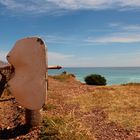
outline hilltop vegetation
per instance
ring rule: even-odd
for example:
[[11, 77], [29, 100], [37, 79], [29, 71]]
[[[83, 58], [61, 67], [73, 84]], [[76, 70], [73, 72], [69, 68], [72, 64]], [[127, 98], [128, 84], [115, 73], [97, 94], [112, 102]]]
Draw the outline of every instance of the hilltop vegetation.
[[69, 77], [67, 73], [64, 82], [61, 78], [65, 75], [61, 75], [49, 78], [49, 88], [47, 104], [44, 108], [43, 116], [44, 120], [43, 125], [44, 125], [41, 136], [41, 139], [45, 139], [76, 140], [105, 140], [118, 139], [116, 140], [123, 139], [134, 139], [134, 137], [137, 137], [140, 125], [140, 101], [139, 103], [140, 95], [140, 86], [133, 84], [134, 85], [116, 86], [89, 86], [76, 81], [74, 77]]
[[[32, 130], [27, 130], [22, 127], [25, 122], [24, 117], [24, 108], [18, 105], [14, 99], [9, 100], [4, 102], [0, 102], [0, 120], [1, 118], [0, 127], [0, 138], [4, 138], [27, 139], [55, 140], [115, 140], [132, 140], [140, 138], [140, 101], [139, 103], [140, 95], [140, 84], [133, 84], [113, 86], [91, 86], [81, 83], [75, 79], [74, 75], [64, 73], [57, 76], [53, 76], [49, 77], [49, 87], [48, 91], [46, 104], [41, 112], [43, 118], [42, 127], [33, 128]], [[12, 96], [5, 93], [1, 98], [9, 98]]]
[[91, 85], [97, 85], [101, 86], [102, 85], [106, 85], [107, 84], [106, 81], [105, 77], [102, 76], [97, 74], [91, 74], [87, 76], [86, 75], [85, 80], [86, 84]]

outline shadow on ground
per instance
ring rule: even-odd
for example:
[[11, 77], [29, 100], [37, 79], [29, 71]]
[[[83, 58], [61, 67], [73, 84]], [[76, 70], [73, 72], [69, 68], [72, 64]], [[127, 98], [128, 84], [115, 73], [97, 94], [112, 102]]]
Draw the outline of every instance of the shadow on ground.
[[10, 129], [6, 129], [0, 130], [0, 139], [9, 139], [17, 137], [21, 135], [26, 135], [29, 131], [30, 127], [26, 125], [18, 125], [17, 127]]

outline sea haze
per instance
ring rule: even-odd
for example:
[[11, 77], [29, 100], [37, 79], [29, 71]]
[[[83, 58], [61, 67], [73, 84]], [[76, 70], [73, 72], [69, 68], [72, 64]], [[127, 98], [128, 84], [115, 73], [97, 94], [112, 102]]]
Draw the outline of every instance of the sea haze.
[[82, 68], [74, 68], [70, 67], [68, 68], [63, 68], [60, 70], [49, 70], [49, 75], [56, 75], [62, 73], [64, 71], [68, 71], [66, 72], [74, 74], [79, 81], [84, 82], [84, 77], [90, 74], [99, 74], [105, 77], [107, 81], [108, 86], [109, 85], [113, 85], [126, 83], [135, 82], [140, 83], [140, 67], [101, 67], [87, 68], [89, 67], [85, 68], [86, 67]]

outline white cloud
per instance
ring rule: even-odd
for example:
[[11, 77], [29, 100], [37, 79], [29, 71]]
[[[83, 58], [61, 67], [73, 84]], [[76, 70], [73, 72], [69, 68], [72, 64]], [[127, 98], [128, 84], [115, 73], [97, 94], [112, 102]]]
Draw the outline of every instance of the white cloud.
[[71, 10], [81, 10], [85, 9], [98, 10], [111, 8], [112, 9], [125, 9], [129, 8], [138, 9], [140, 8], [140, 0], [35, 0], [21, 0], [23, 1], [17, 0], [0, 0], [0, 4], [6, 7], [7, 9], [20, 12], [28, 12], [28, 14], [35, 13], [41, 13], [56, 14], [65, 12]]
[[94, 66], [92, 65], [96, 66], [93, 64], [95, 63], [91, 64], [91, 61], [94, 62], [92, 57], [78, 57], [74, 55], [66, 54], [55, 52], [48, 52], [48, 59], [49, 65], [59, 65], [63, 67], [83, 67]]
[[[65, 54], [56, 52], [48, 52], [48, 57], [49, 65], [59, 65], [63, 67], [93, 67], [110, 66], [140, 66], [140, 61], [139, 57], [140, 55], [140, 51], [136, 51], [138, 52], [124, 53], [116, 53], [108, 55], [108, 54], [101, 57], [100, 55], [98, 56], [81, 57], [77, 57], [73, 55], [69, 54]], [[6, 61], [6, 56], [8, 52], [6, 51], [0, 51], [0, 60], [7, 62]]]
[[140, 5], [140, 1], [138, 0], [118, 0], [121, 6], [125, 7], [129, 7], [127, 6], [132, 7], [139, 7]]
[[94, 31], [99, 32], [107, 32], [105, 33], [112, 31], [112, 33], [109, 33], [105, 35], [102, 35], [98, 37], [89, 37], [86, 39], [81, 38], [81, 39], [74, 37], [68, 37], [57, 35], [46, 35], [42, 37], [46, 40], [46, 42], [50, 43], [63, 44], [70, 44], [71, 42], [75, 42], [77, 44], [81, 46], [90, 45], [98, 45], [104, 43], [133, 43], [140, 42], [140, 24], [125, 24], [118, 22], [119, 23], [112, 22], [114, 23], [109, 23], [107, 28], [104, 30], [105, 29], [99, 30], [101, 29], [93, 30], [89, 30], [90, 32]]
[[[84, 61], [81, 61], [85, 63], [80, 63], [78, 66], [80, 65], [84, 67], [122, 67], [135, 66], [133, 67], [138, 66], [140, 66], [140, 51], [136, 52], [135, 51], [130, 53], [131, 52], [115, 53], [110, 53], [102, 55], [99, 54], [98, 56], [96, 55], [89, 57], [91, 56], [84, 58], [78, 58], [82, 60]], [[77, 60], [76, 62], [78, 62]]]
[[140, 42], [140, 34], [136, 34], [132, 35], [134, 34], [129, 35], [125, 35], [125, 34], [120, 36], [119, 34], [117, 35], [118, 34], [114, 35], [108, 35], [104, 37], [94, 38], [90, 38], [86, 40], [86, 42], [91, 43], [131, 43]]
[[108, 26], [114, 28], [120, 27], [118, 28], [120, 28], [124, 25], [120, 22], [111, 22], [113, 23], [109, 23]]
[[110, 30], [109, 29], [113, 32], [111, 33], [109, 33], [105, 35], [102, 35], [98, 37], [87, 37], [89, 38], [84, 41], [90, 44], [90, 45], [94, 44], [103, 43], [133, 43], [140, 42], [140, 24], [126, 24], [114, 22], [113, 23], [109, 23], [108, 26], [109, 28], [106, 29]]
[[[104, 59], [102, 59], [102, 63], [101, 64], [105, 66], [121, 66], [119, 67], [123, 66], [122, 67], [132, 66], [136, 67], [134, 66], [140, 66], [140, 56], [139, 58], [140, 54], [140, 51], [136, 52], [133, 52], [129, 53], [131, 52], [127, 53], [129, 52], [124, 53], [126, 52], [121, 53], [111, 54], [107, 56], [104, 57]], [[99, 58], [97, 61], [101, 61]]]
[[103, 9], [108, 7], [112, 4], [112, 0], [50, 0], [61, 8], [73, 10], [82, 9]]
[[6, 57], [8, 53], [7, 51], [0, 51], [0, 60], [6, 62], [7, 62]]
[[140, 25], [127, 25], [129, 26], [124, 26], [122, 29], [126, 31], [133, 31], [137, 32], [140, 31]]
[[70, 42], [75, 41], [76, 40], [71, 37], [67, 37], [58, 35], [46, 35], [41, 37], [45, 39], [43, 40], [46, 40], [47, 43], [53, 43], [62, 44], [66, 44]]
[[48, 52], [48, 59], [49, 65], [62, 65], [62, 66], [69, 62], [69, 60], [70, 60], [75, 56], [73, 55], [66, 54], [55, 52]]
[[71, 55], [67, 54], [69, 55], [60, 53], [54, 52], [48, 52], [48, 56], [50, 60], [58, 60], [67, 59], [73, 57], [73, 55]]
[[121, 53], [114, 53], [108, 54], [102, 55], [104, 56], [99, 55], [84, 57], [85, 56], [78, 57], [71, 55], [67, 55], [59, 53], [53, 52], [50, 53], [49, 58], [49, 65], [61, 65], [63, 67], [102, 67], [115, 66], [113, 67], [122, 66], [140, 66], [140, 61], [139, 57], [140, 55], [140, 51], [136, 52], [135, 51], [130, 53], [125, 52]]
[[0, 4], [6, 7], [6, 9], [11, 10], [15, 12], [19, 12], [19, 13], [23, 12], [27, 12], [28, 14], [37, 13], [50, 13], [50, 12], [54, 10], [52, 8], [56, 9], [54, 4], [53, 6], [51, 3], [51, 2], [44, 0], [45, 1], [39, 0], [36, 1], [32, 0], [21, 0], [23, 1], [15, 0], [0, 0]]
[[140, 31], [140, 24], [129, 24], [131, 25], [124, 24], [120, 22], [113, 22], [108, 24], [109, 27], [123, 31], [133, 31], [137, 32]]

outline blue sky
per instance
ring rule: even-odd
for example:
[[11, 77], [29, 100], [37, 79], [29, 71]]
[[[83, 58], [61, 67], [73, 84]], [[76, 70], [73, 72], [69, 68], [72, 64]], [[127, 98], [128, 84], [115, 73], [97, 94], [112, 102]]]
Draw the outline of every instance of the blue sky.
[[18, 39], [30, 36], [38, 36], [42, 37], [45, 41], [47, 45], [48, 49], [48, 55], [49, 65], [61, 65], [65, 67], [90, 67], [119, 66], [140, 66], [140, 0], [72, 0], [6, 0], [0, 0], [0, 59], [5, 61], [5, 56], [10, 50]]

